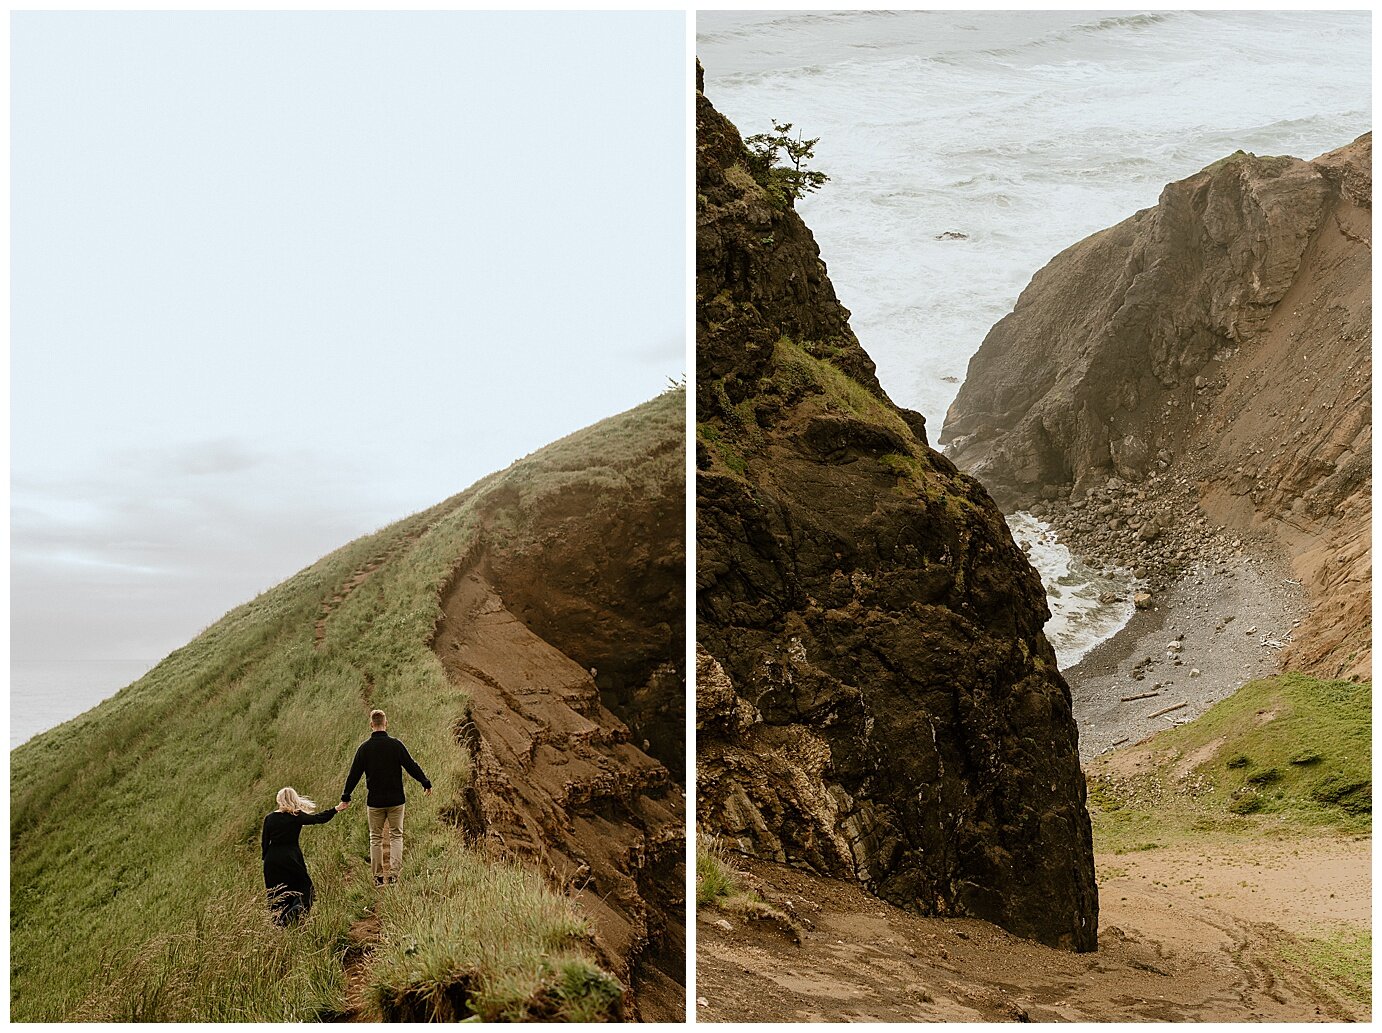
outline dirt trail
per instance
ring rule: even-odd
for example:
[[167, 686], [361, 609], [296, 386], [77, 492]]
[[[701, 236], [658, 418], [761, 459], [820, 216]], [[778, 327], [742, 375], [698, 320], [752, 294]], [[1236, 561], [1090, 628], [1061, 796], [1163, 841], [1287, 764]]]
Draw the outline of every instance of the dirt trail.
[[680, 1019], [684, 994], [680, 981], [685, 936], [680, 916], [684, 845], [684, 798], [665, 767], [629, 742], [629, 728], [604, 706], [589, 673], [516, 618], [479, 568], [460, 573], [444, 598], [445, 617], [433, 645], [453, 682], [470, 699], [470, 721], [457, 735], [472, 757], [471, 794], [457, 821], [466, 833], [501, 856], [518, 857], [536, 864], [554, 887], [570, 895], [591, 920], [597, 947], [616, 976], [634, 989], [634, 1006], [642, 1019]]
[[390, 558], [399, 551], [401, 545], [397, 544], [387, 551], [370, 559], [353, 573], [341, 586], [334, 595], [325, 600], [314, 628], [314, 645], [317, 650], [322, 650], [325, 646], [327, 623], [334, 610]]
[[[379, 937], [381, 922], [371, 909], [353, 923], [348, 934], [349, 942], [342, 956], [346, 987], [346, 1007], [344, 1013], [336, 1017], [338, 1021], [357, 1022], [377, 1021], [377, 1016], [367, 1003], [368, 968], [367, 959]], [[395, 540], [388, 548], [369, 559], [346, 580], [334, 595], [324, 602], [314, 630], [314, 646], [319, 651], [325, 647], [327, 623], [334, 610], [374, 573], [395, 556], [414, 543], [434, 525], [435, 518]], [[362, 688], [362, 702], [366, 711], [371, 707], [374, 688], [373, 678], [366, 671]]]
[[349, 943], [342, 958], [346, 985], [346, 1010], [340, 1021], [355, 1022], [376, 1022], [378, 1017], [367, 1001], [368, 967], [366, 960], [378, 941], [381, 927], [377, 915], [371, 910], [351, 925], [348, 935]]
[[333, 595], [324, 601], [314, 628], [314, 646], [319, 651], [325, 647], [328, 620], [336, 609], [358, 588], [386, 563], [421, 538], [435, 523], [434, 519], [395, 539], [387, 548], [371, 557], [347, 578]]
[[[770, 924], [702, 908], [698, 917], [697, 1017], [702, 1021], [1316, 1021], [1367, 1019], [1365, 1009], [1330, 992], [1281, 957], [1294, 938], [1343, 922], [1365, 925], [1370, 911], [1369, 842], [1320, 838], [1309, 842], [1160, 851], [1098, 858], [1101, 905], [1100, 950], [1076, 955], [1018, 939], [987, 923], [965, 919], [921, 918], [884, 903], [857, 886], [766, 863], [747, 862], [748, 879], [776, 906], [800, 919], [803, 941], [800, 948]], [[1270, 914], [1279, 925], [1259, 921]]]

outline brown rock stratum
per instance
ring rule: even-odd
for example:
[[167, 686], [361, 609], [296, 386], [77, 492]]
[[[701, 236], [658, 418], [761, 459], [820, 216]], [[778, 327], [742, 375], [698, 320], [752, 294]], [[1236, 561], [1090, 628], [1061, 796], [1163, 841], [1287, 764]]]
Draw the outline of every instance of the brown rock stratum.
[[[1285, 552], [1306, 589], [1312, 609], [1281, 658], [1282, 666], [1330, 677], [1370, 677], [1371, 477], [1371, 134], [1313, 161], [1237, 153], [1163, 190], [1158, 204], [1065, 250], [1036, 274], [1010, 314], [993, 327], [970, 363], [968, 376], [946, 418], [941, 440], [958, 465], [979, 477], [1006, 508], [1055, 499], [1057, 523], [1094, 524], [1099, 537], [1125, 539], [1121, 548], [1155, 553], [1162, 535], [1194, 521], [1268, 539]], [[1092, 512], [1111, 476], [1143, 491], [1131, 523], [1113, 501]], [[1161, 556], [1182, 566], [1193, 552], [1182, 542]], [[1058, 512], [1066, 502], [1084, 513]]]
[[684, 439], [681, 394], [675, 393], [598, 425], [606, 437], [620, 437], [630, 458], [616, 461], [578, 451], [565, 463], [553, 457], [525, 479], [517, 476], [484, 491], [476, 502], [480, 527], [442, 594], [443, 618], [431, 643], [449, 678], [468, 700], [466, 719], [455, 730], [472, 768], [463, 804], [448, 816], [471, 842], [500, 858], [533, 865], [587, 917], [601, 963], [625, 985], [624, 1018], [676, 1022], [684, 1019], [685, 909], [684, 696]]
[[1069, 692], [1041, 629], [1049, 614], [1039, 579], [1011, 538], [1001, 513], [981, 486], [927, 446], [923, 418], [890, 402], [833, 291], [811, 234], [793, 209], [754, 180], [739, 133], [698, 90], [697, 219], [697, 450], [698, 822], [745, 853], [860, 883], [878, 896], [917, 913], [976, 916], [1046, 944], [1082, 951], [1095, 948], [1097, 916], [1091, 838]]

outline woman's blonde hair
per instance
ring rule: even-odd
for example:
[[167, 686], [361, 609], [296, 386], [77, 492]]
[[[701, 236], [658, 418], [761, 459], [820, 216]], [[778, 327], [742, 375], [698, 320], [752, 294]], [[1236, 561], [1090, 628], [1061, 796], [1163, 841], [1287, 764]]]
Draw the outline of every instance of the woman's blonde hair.
[[316, 803], [310, 799], [300, 796], [293, 787], [284, 787], [278, 793], [276, 798], [279, 809], [310, 814], [316, 810]]

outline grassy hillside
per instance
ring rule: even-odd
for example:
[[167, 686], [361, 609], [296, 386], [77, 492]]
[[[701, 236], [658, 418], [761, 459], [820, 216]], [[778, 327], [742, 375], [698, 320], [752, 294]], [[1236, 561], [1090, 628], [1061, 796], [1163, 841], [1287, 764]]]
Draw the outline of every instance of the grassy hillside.
[[[1254, 842], [1265, 840], [1308, 846], [1322, 836], [1371, 837], [1371, 684], [1287, 674], [1250, 682], [1192, 722], [1162, 732], [1147, 741], [1098, 758], [1088, 769], [1089, 803], [1097, 853], [1126, 854], [1191, 842], [1223, 844], [1250, 857]], [[1282, 959], [1307, 971], [1318, 982], [1365, 1006], [1371, 1002], [1371, 931], [1363, 927], [1323, 924], [1310, 935], [1283, 938]]]
[[[370, 1000], [436, 999], [460, 984], [469, 990], [469, 1006], [486, 1018], [599, 1018], [617, 992], [595, 964], [581, 916], [529, 870], [500, 865], [467, 848], [445, 815], [460, 807], [468, 761], [454, 734], [466, 708], [428, 644], [441, 612], [438, 594], [484, 528], [512, 539], [543, 534], [523, 519], [545, 495], [593, 485], [634, 493], [681, 476], [684, 393], [676, 391], [563, 439], [435, 507], [347, 545], [228, 615], [115, 697], [11, 753], [11, 1017], [15, 1020], [308, 1020], [347, 1008], [344, 956], [351, 927], [373, 904], [380, 931], [364, 977]], [[410, 795], [402, 886], [379, 895], [370, 886], [363, 798], [327, 825], [303, 830], [302, 843], [319, 895], [309, 923], [286, 933], [271, 926], [264, 907], [258, 831], [279, 787], [290, 784], [325, 807], [335, 803], [370, 706], [380, 706], [435, 784], [434, 796]]]
[[1121, 852], [1213, 832], [1229, 835], [1290, 834], [1312, 830], [1371, 833], [1371, 684], [1287, 674], [1248, 683], [1193, 722], [1163, 731], [1146, 742], [1096, 760], [1088, 769], [1090, 807], [1098, 847]]

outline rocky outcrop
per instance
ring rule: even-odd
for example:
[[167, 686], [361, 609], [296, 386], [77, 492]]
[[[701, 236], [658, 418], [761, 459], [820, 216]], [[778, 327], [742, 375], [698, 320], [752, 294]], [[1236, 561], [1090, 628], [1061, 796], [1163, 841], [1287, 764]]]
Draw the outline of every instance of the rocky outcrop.
[[697, 637], [697, 821], [742, 852], [860, 881], [883, 898], [926, 914], [971, 914], [1052, 945], [1087, 951], [1095, 946], [1097, 911], [1090, 833], [1069, 692], [1041, 630], [1048, 614], [1040, 581], [1014, 544], [1000, 512], [981, 486], [927, 446], [923, 419], [888, 400], [835, 295], [809, 229], [752, 177], [739, 133], [698, 90], [697, 219]]
[[1368, 676], [1370, 657], [1371, 139], [1369, 135], [1313, 161], [1237, 153], [1164, 190], [1157, 205], [1064, 251], [1038, 272], [1010, 314], [993, 327], [974, 358], [940, 436], [950, 458], [980, 478], [1006, 508], [1030, 506], [1040, 498], [1055, 522], [1089, 541], [1097, 557], [1175, 571], [1213, 543], [1242, 534], [1264, 536], [1283, 547], [1311, 595], [1314, 609], [1283, 656], [1285, 665], [1328, 676]]
[[576, 446], [521, 465], [489, 487], [475, 502], [477, 531], [442, 592], [442, 615], [430, 645], [468, 707], [455, 735], [469, 762], [470, 780], [449, 816], [470, 842], [501, 858], [534, 864], [556, 890], [573, 899], [587, 919], [602, 965], [625, 986], [624, 1017], [676, 1022], [684, 1018], [685, 906], [685, 472], [684, 393], [672, 391], [647, 405], [570, 439]]

